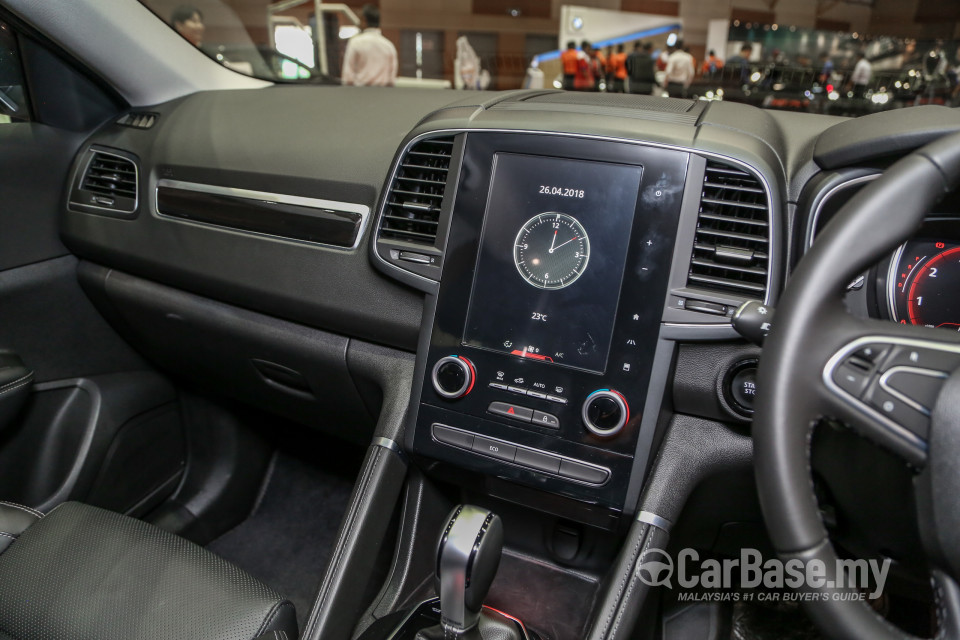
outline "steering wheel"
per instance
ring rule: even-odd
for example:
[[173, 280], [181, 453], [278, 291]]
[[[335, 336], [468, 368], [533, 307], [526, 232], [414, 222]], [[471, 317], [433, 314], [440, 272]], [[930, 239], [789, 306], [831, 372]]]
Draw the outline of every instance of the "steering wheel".
[[960, 576], [960, 334], [851, 316], [842, 304], [847, 284], [915, 233], [934, 204], [947, 192], [960, 186], [960, 134], [950, 134], [901, 159], [851, 199], [827, 226], [795, 270], [781, 298], [764, 347], [758, 373], [759, 391], [753, 425], [757, 482], [764, 519], [775, 549], [782, 560], [819, 561], [825, 565], [827, 586], [807, 589], [817, 596], [803, 601], [807, 612], [825, 634], [839, 638], [901, 638], [910, 637], [875, 613], [853, 587], [837, 586], [837, 555], [821, 519], [813, 488], [809, 449], [815, 424], [824, 416], [839, 419], [873, 442], [901, 456], [914, 473], [918, 526], [930, 567], [937, 612], [937, 637], [960, 638], [960, 591], [955, 580]]

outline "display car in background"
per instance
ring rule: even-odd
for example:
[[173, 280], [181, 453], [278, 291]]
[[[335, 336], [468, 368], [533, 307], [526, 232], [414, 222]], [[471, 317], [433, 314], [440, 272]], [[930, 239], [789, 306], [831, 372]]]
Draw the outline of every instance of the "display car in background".
[[238, 44], [190, 43], [160, 17], [170, 11], [131, 0], [0, 1], [0, 461], [0, 638], [399, 640], [403, 638], [523, 639], [960, 637], [957, 450], [960, 409], [960, 113], [950, 107], [950, 83], [907, 88], [926, 67], [906, 65], [854, 100], [824, 76], [776, 62], [732, 68], [693, 82], [687, 98], [541, 88], [470, 91], [341, 86], [298, 58], [244, 59]]

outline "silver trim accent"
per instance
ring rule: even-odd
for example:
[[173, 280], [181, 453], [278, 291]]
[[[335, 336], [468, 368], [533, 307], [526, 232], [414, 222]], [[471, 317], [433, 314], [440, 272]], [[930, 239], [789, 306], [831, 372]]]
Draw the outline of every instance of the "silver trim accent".
[[[97, 154], [101, 154], [119, 158], [132, 164], [134, 168], [135, 176], [135, 189], [134, 204], [132, 209], [123, 209], [100, 206], [72, 200], [68, 200], [68, 209], [70, 209], [70, 205], [74, 205], [107, 211], [117, 214], [131, 214], [137, 212], [139, 207], [139, 193], [140, 179], [138, 162], [128, 157], [113, 152], [105, 151], [95, 147], [88, 148], [90, 156], [79, 175], [79, 183], [76, 185], [77, 191], [82, 191], [83, 182], [92, 161]], [[70, 210], [83, 213], [82, 210], [74, 209]]]
[[833, 380], [833, 373], [845, 357], [867, 344], [876, 343], [923, 348], [960, 354], [960, 347], [937, 342], [889, 336], [872, 335], [855, 339], [839, 350], [828, 360], [824, 367], [822, 379], [826, 387], [858, 411], [873, 419], [906, 445], [925, 455], [928, 449], [926, 441], [887, 417], [841, 388]]
[[671, 521], [662, 517], [655, 513], [647, 511], [640, 511], [637, 516], [636, 520], [638, 521], [660, 529], [668, 533], [674, 524]]
[[[436, 393], [445, 398], [452, 399], [456, 399], [462, 397], [473, 381], [473, 374], [468, 364], [462, 359], [456, 356], [446, 356], [437, 361], [432, 369], [431, 378], [432, 384]], [[457, 364], [464, 371], [464, 382], [456, 391], [450, 392], [443, 390], [438, 380], [438, 372], [441, 366], [448, 362]]]
[[807, 227], [804, 253], [811, 247], [815, 239], [819, 218], [826, 203], [840, 191], [864, 182], [870, 182], [880, 177], [881, 173], [875, 173], [850, 179], [833, 186], [822, 196], [809, 220]]
[[[526, 470], [547, 475], [571, 482], [592, 487], [604, 486], [612, 478], [612, 473], [609, 468], [559, 454], [549, 451], [527, 446], [493, 437], [488, 435], [462, 429], [438, 422], [433, 422], [431, 425], [430, 436], [433, 441], [444, 446], [452, 447], [462, 451], [466, 451]], [[604, 482], [599, 484], [582, 481], [555, 473], [538, 469], [499, 458], [494, 458], [472, 449], [468, 449], [440, 441], [433, 435], [433, 426], [439, 426], [459, 432], [479, 437], [516, 448], [540, 453], [598, 470], [606, 472], [607, 478]]]
[[[162, 219], [184, 224], [229, 231], [250, 236], [266, 237], [315, 246], [321, 246], [343, 251], [355, 250], [361, 243], [370, 218], [370, 209], [367, 205], [268, 192], [166, 179], [160, 179], [153, 191], [153, 212]], [[362, 217], [354, 244], [347, 247], [240, 229], [223, 225], [184, 219], [166, 214], [159, 210], [158, 191], [159, 187], [165, 187], [252, 200], [266, 201], [318, 209], [324, 209], [358, 214]]]
[[945, 379], [949, 377], [946, 373], [939, 371], [915, 367], [904, 366], [902, 365], [893, 367], [882, 374], [878, 382], [880, 387], [918, 411], [927, 416], [931, 415], [930, 408], [926, 407], [888, 384], [889, 378], [896, 373], [905, 373], [930, 377], [940, 379]]
[[466, 595], [467, 571], [476, 544], [480, 539], [484, 524], [491, 512], [471, 505], [462, 505], [446, 526], [450, 527], [443, 542], [438, 561], [438, 569], [440, 580], [441, 625], [447, 630], [459, 635], [475, 626], [479, 620], [479, 611], [473, 612], [467, 610], [465, 601]]
[[[629, 410], [624, 399], [620, 394], [608, 389], [600, 389], [588, 395], [583, 404], [581, 410], [581, 417], [585, 427], [589, 431], [595, 435], [606, 438], [617, 434], [625, 425], [629, 414]], [[592, 399], [601, 397], [611, 399], [617, 404], [621, 411], [621, 415], [620, 419], [616, 425], [607, 429], [602, 429], [591, 422], [588, 415], [588, 407]]]
[[[387, 177], [387, 185], [391, 184], [401, 160], [413, 145], [425, 138], [474, 133], [502, 133], [553, 136], [621, 143], [678, 151], [721, 160], [737, 165], [749, 171], [759, 179], [764, 189], [768, 204], [769, 230], [769, 252], [767, 274], [767, 286], [764, 298], [764, 304], [771, 304], [773, 284], [773, 265], [778, 257], [780, 218], [773, 213], [780, 213], [779, 201], [774, 201], [770, 184], [762, 172], [745, 161], [718, 153], [677, 145], [609, 136], [542, 130], [487, 128], [457, 128], [453, 129], [437, 129], [419, 134], [408, 141], [394, 160]], [[406, 270], [385, 260], [375, 248], [378, 238], [374, 235], [373, 254], [378, 261], [389, 268], [398, 269], [434, 286], [437, 281]], [[388, 189], [384, 190], [376, 217], [376, 229], [380, 228], [382, 218], [385, 213]], [[690, 184], [688, 179], [685, 186]]]
[[886, 284], [887, 293], [886, 298], [889, 316], [894, 322], [899, 323], [899, 319], [896, 310], [896, 273], [898, 265], [908, 242], [904, 242], [894, 253], [888, 268]]
[[382, 437], [372, 439], [371, 446], [376, 446], [384, 448], [394, 452], [401, 456], [404, 455], [398, 444], [393, 440]]

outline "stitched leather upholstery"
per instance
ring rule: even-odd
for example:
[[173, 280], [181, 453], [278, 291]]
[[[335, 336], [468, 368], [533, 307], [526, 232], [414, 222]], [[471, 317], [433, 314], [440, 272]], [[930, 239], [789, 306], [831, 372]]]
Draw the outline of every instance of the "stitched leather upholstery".
[[250, 640], [273, 631], [284, 631], [291, 640], [298, 638], [294, 605], [246, 573], [195, 544], [142, 521], [78, 503], [65, 503], [25, 530], [0, 556], [0, 639], [35, 640], [58, 638], [112, 640], [181, 640], [186, 637], [207, 640]]
[[20, 534], [42, 517], [41, 513], [32, 509], [14, 503], [0, 502], [0, 553], [7, 549]]

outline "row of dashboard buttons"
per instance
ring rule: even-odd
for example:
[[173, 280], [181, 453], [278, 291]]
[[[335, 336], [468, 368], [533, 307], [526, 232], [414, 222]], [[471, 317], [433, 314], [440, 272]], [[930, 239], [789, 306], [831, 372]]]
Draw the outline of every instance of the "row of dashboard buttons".
[[440, 424], [435, 422], [432, 426], [432, 435], [436, 441], [451, 446], [561, 477], [565, 479], [596, 485], [602, 485], [609, 479], [610, 473], [608, 469], [551, 454], [535, 449], [483, 436]]
[[530, 423], [550, 428], [559, 429], [560, 425], [559, 419], [555, 416], [551, 414], [518, 405], [500, 402], [492, 402], [488, 408], [488, 412], [522, 422]]
[[562, 396], [551, 395], [530, 389], [496, 382], [491, 382], [488, 386], [493, 389], [501, 390], [538, 399], [541, 399], [560, 404], [567, 404], [568, 400]]

